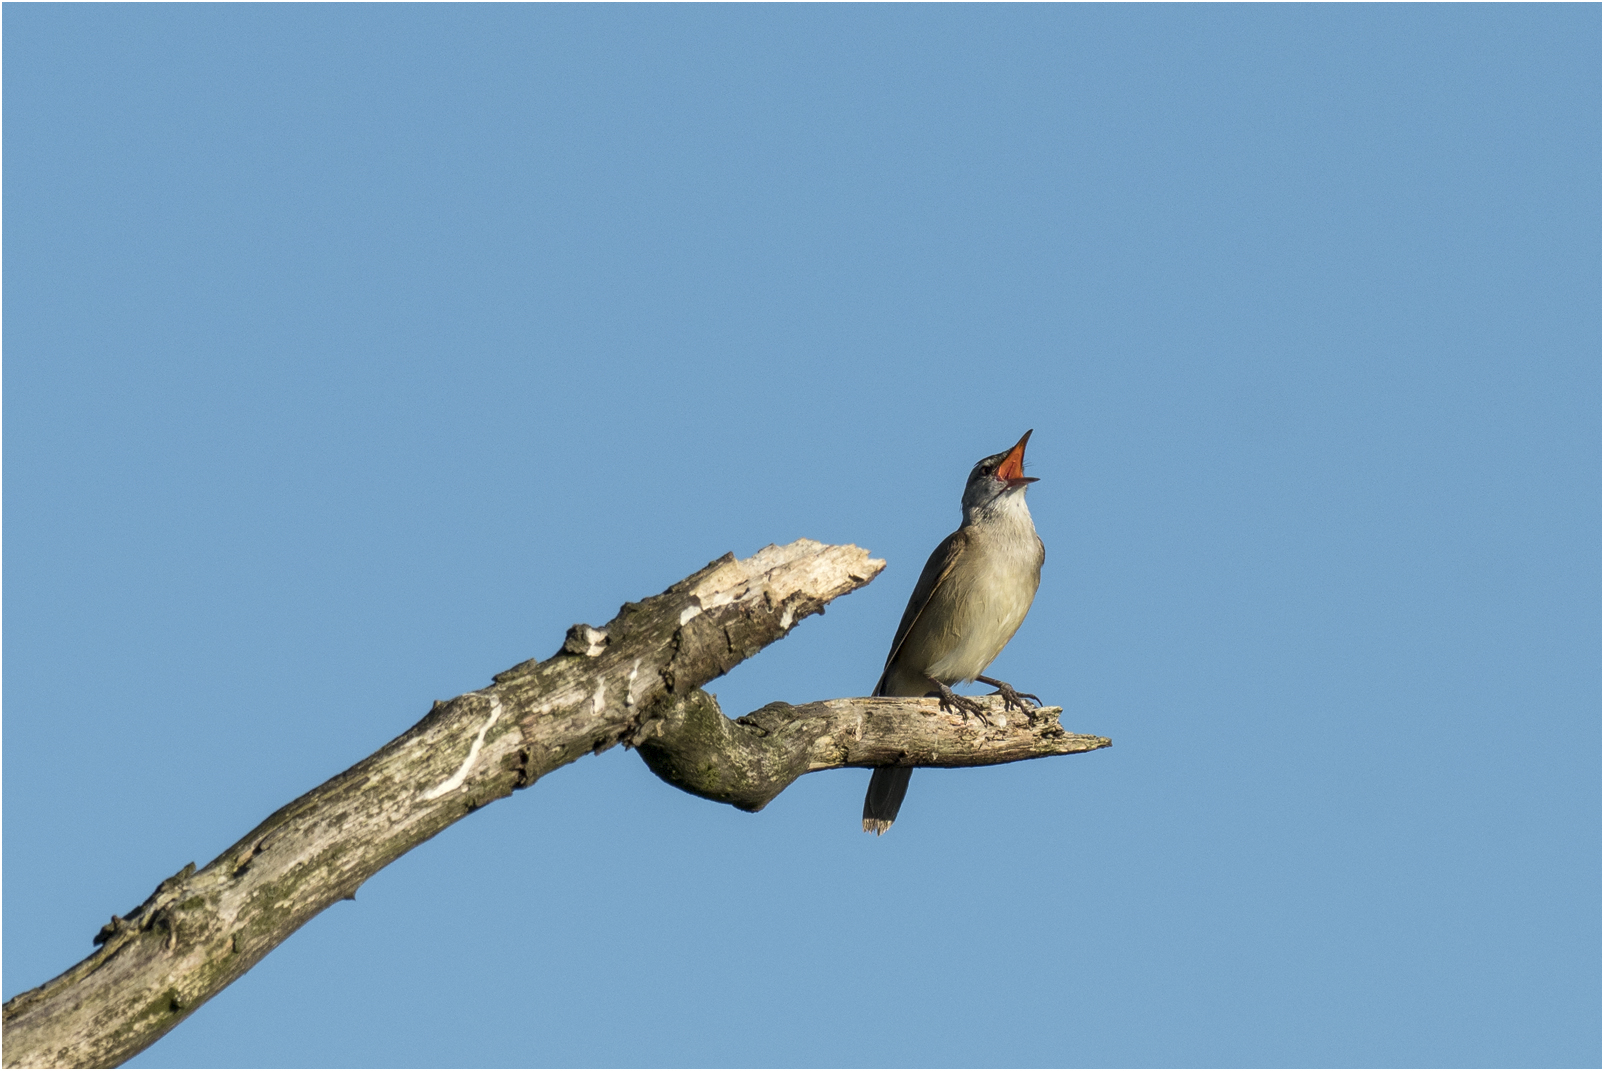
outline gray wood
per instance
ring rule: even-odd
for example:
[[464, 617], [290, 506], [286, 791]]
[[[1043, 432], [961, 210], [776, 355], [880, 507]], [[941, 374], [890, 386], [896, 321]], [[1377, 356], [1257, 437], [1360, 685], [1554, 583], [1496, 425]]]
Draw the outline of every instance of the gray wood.
[[848, 698], [794, 705], [775, 702], [733, 721], [722, 714], [714, 697], [699, 690], [659, 705], [631, 739], [650, 768], [663, 779], [690, 793], [749, 811], [760, 810], [802, 774], [833, 768], [898, 766], [971, 767], [1091, 751], [1112, 746], [1108, 738], [1066, 732], [1059, 722], [1060, 707], [1039, 707], [1026, 714], [1005, 710], [1000, 696], [976, 697], [986, 712], [986, 720], [943, 712], [935, 698]]
[[94, 939], [100, 949], [61, 975], [4, 1003], [3, 1062], [6, 1067], [114, 1067], [148, 1047], [322, 910], [355, 893], [369, 876], [456, 821], [578, 758], [622, 743], [639, 748], [654, 772], [687, 791], [756, 811], [801, 773], [843, 765], [978, 765], [1108, 746], [1108, 740], [1063, 734], [1052, 707], [987, 728], [933, 712], [934, 700], [837, 700], [794, 707], [776, 703], [731, 723], [700, 687], [786, 634], [797, 622], [873, 579], [885, 565], [859, 548], [802, 540], [739, 560], [728, 554], [659, 595], [626, 606], [602, 629], [576, 624], [551, 659], [527, 661], [496, 676], [488, 687], [436, 704], [420, 722], [369, 757], [276, 812], [203, 869], [189, 863], [126, 916], [114, 916]]

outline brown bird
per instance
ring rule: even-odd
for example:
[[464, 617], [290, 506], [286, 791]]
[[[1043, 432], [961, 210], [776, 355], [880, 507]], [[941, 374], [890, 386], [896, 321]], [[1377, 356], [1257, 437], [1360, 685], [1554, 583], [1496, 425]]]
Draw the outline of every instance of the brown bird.
[[[939, 696], [942, 708], [985, 717], [979, 703], [953, 692], [951, 684], [976, 681], [996, 688], [1007, 707], [1026, 710], [1025, 699], [1040, 701], [1033, 694], [1017, 692], [1011, 685], [981, 675], [1021, 626], [1037, 590], [1045, 553], [1025, 501], [1025, 489], [1037, 479], [1023, 475], [1023, 458], [1030, 430], [1009, 450], [983, 459], [972, 468], [962, 497], [963, 524], [931, 554], [913, 590], [873, 696]], [[892, 826], [906, 792], [913, 767], [877, 767], [872, 774], [863, 809], [863, 830], [882, 834]]]

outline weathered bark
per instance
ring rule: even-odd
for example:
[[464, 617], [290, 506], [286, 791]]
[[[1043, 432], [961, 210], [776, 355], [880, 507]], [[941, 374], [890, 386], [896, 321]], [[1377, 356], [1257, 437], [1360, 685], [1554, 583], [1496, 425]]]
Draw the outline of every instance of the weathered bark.
[[96, 939], [101, 949], [62, 975], [4, 1004], [3, 1060], [6, 1067], [115, 1066], [146, 1048], [328, 905], [348, 897], [373, 873], [477, 808], [506, 795], [586, 753], [602, 751], [637, 731], [641, 716], [665, 698], [688, 694], [787, 633], [797, 622], [872, 579], [884, 566], [859, 548], [802, 540], [738, 561], [727, 555], [658, 596], [627, 605], [602, 629], [576, 624], [556, 656], [528, 661], [498, 675], [490, 686], [436, 705], [422, 721], [373, 755], [281, 809], [200, 871], [191, 864], [163, 883], [142, 905], [104, 927]]
[[658, 776], [690, 793], [749, 811], [759, 811], [798, 777], [808, 772], [843, 767], [911, 766], [968, 767], [1084, 752], [1112, 746], [1107, 738], [1067, 733], [1059, 724], [1060, 707], [1041, 707], [1025, 713], [1007, 710], [998, 696], [977, 699], [987, 710], [986, 720], [941, 711], [937, 699], [899, 698], [836, 699], [795, 706], [778, 701], [732, 721], [723, 715], [714, 697], [699, 690], [666, 701], [652, 710], [629, 741]]
[[3, 1005], [5, 1067], [115, 1066], [148, 1047], [327, 906], [347, 898], [373, 873], [467, 814], [582, 756], [621, 743], [637, 747], [658, 776], [692, 793], [756, 811], [805, 772], [843, 766], [908, 765], [982, 765], [1107, 747], [1109, 740], [1064, 733], [1051, 706], [1022, 716], [988, 700], [988, 722], [942, 713], [933, 699], [848, 699], [794, 706], [777, 703], [731, 722], [700, 687], [787, 633], [796, 622], [871, 580], [885, 565], [858, 548], [802, 540], [737, 561], [729, 554], [659, 595], [625, 607], [602, 629], [576, 624], [552, 659], [528, 661], [496, 676], [491, 686], [436, 705], [421, 722], [368, 758], [278, 811], [203, 869], [186, 866], [125, 917], [114, 916], [95, 939], [101, 949], [65, 973]]

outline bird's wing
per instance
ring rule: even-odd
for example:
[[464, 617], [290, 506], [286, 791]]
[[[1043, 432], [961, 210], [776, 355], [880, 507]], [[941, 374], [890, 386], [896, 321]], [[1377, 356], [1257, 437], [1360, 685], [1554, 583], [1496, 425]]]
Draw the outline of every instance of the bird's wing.
[[935, 591], [951, 572], [966, 547], [969, 538], [966, 529], [961, 528], [948, 536], [937, 546], [928, 559], [912, 593], [896, 633], [881, 676], [872, 694], [879, 695], [891, 666], [913, 626], [929, 603]]

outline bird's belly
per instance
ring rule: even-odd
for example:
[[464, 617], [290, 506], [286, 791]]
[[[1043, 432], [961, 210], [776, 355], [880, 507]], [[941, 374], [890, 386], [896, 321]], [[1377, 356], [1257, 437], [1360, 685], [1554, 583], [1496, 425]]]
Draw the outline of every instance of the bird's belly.
[[979, 571], [973, 576], [951, 576], [932, 598], [932, 602], [908, 637], [900, 662], [946, 684], [971, 681], [983, 672], [1017, 631], [1031, 606], [1039, 577], [1038, 568], [1012, 568]]

